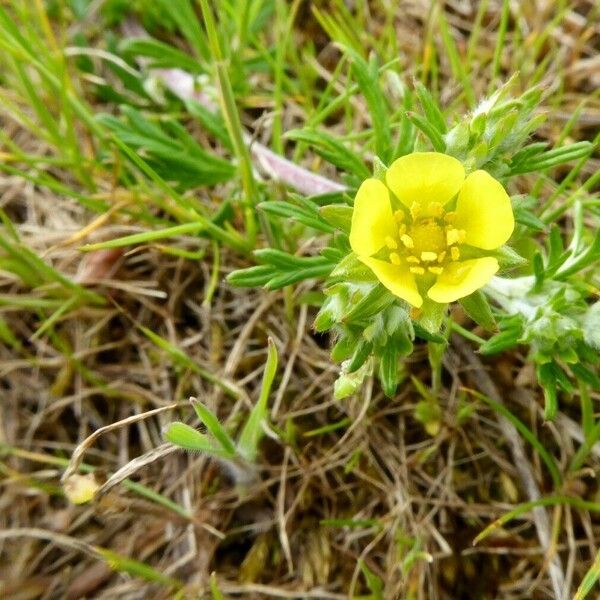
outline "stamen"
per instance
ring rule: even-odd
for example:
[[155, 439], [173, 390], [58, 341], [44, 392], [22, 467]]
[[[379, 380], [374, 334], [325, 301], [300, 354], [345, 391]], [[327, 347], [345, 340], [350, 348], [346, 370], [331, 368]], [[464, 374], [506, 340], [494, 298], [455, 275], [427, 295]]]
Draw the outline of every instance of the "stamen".
[[442, 216], [443, 212], [443, 207], [441, 203], [437, 202], [430, 202], [427, 208], [427, 211], [428, 215], [438, 218]]
[[410, 211], [411, 215], [414, 221], [415, 220], [417, 219], [421, 212], [422, 207], [421, 207], [420, 203], [414, 202], [411, 204]]
[[407, 227], [405, 224], [400, 224], [398, 228], [398, 232], [399, 236], [401, 236], [406, 233]]
[[443, 267], [437, 266], [429, 266], [428, 269], [428, 271], [432, 273], [437, 275], [441, 275], [443, 272]]
[[421, 260], [427, 262], [433, 262], [437, 260], [438, 259], [438, 255], [434, 252], [427, 251], [423, 251], [422, 253], [421, 251]]
[[406, 248], [410, 249], [414, 248], [414, 242], [412, 238], [408, 235], [404, 234], [399, 237]]
[[447, 223], [451, 224], [455, 222], [456, 218], [456, 212], [452, 211], [451, 212], [447, 212], [444, 217], [444, 221]]
[[394, 265], [399, 265], [401, 264], [401, 260], [399, 254], [395, 252], [391, 252], [389, 256], [390, 262]]
[[451, 258], [453, 261], [457, 261], [460, 257], [460, 252], [458, 248], [456, 247], [452, 247], [450, 250], [451, 254]]
[[458, 242], [460, 238], [460, 234], [459, 230], [455, 229], [447, 229], [446, 232], [446, 237], [447, 245], [450, 246]]
[[418, 274], [421, 275], [425, 273], [425, 269], [423, 267], [417, 266], [413, 266], [415, 267], [409, 267], [410, 272], [414, 274]]
[[420, 262], [419, 258], [411, 255], [406, 257], [406, 261], [409, 263], [415, 264], [419, 264]]
[[443, 251], [439, 253], [438, 258], [438, 262], [441, 263], [443, 262], [446, 256], [446, 251]]
[[392, 250], [397, 250], [398, 246], [397, 242], [390, 236], [386, 236], [385, 239], [385, 243], [388, 248]]
[[403, 212], [400, 208], [394, 212], [394, 217], [395, 221], [399, 224], [403, 222], [405, 217], [404, 210]]

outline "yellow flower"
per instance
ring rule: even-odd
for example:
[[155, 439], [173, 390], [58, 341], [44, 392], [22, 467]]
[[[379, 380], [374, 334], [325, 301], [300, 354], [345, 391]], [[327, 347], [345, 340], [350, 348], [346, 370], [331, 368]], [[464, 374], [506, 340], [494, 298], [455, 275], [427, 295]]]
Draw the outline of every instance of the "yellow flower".
[[[393, 293], [418, 309], [422, 304], [424, 294], [437, 303], [448, 303], [469, 295], [486, 284], [499, 268], [496, 258], [492, 256], [461, 260], [463, 245], [485, 250], [496, 250], [508, 240], [514, 229], [514, 220], [510, 199], [501, 184], [485, 171], [477, 170], [466, 177], [463, 165], [453, 157], [437, 152], [416, 152], [398, 159], [388, 168], [385, 184], [373, 177], [363, 182], [355, 198], [349, 243], [357, 257], [372, 270], [381, 283]], [[390, 190], [399, 202], [393, 207]]]

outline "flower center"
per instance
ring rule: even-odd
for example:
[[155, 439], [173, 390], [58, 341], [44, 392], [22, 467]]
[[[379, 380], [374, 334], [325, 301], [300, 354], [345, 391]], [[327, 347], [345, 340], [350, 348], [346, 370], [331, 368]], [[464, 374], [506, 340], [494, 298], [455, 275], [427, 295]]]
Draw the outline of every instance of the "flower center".
[[466, 231], [457, 229], [452, 225], [457, 215], [453, 212], [446, 212], [440, 203], [430, 203], [427, 207], [422, 207], [415, 203], [410, 210], [411, 217], [407, 219], [403, 211], [399, 210], [393, 215], [398, 225], [398, 233], [396, 237], [387, 236], [385, 242], [389, 252], [389, 261], [395, 265], [407, 265], [413, 274], [422, 275], [427, 272], [437, 275], [441, 274], [445, 266], [450, 262], [457, 261], [460, 257], [460, 251], [458, 245], [464, 242]]
[[412, 224], [408, 229], [407, 233], [413, 241], [413, 253], [419, 257], [424, 251], [437, 254], [445, 250], [447, 246], [445, 232], [441, 225], [435, 219], [424, 219]]

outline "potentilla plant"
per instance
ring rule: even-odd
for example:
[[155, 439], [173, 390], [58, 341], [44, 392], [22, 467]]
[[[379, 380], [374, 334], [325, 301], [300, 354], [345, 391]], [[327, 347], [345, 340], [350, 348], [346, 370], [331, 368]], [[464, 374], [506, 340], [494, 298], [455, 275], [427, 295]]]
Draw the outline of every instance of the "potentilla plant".
[[[366, 176], [363, 160], [328, 133], [312, 130], [291, 131], [289, 137], [311, 145], [317, 153], [348, 173], [348, 193], [312, 198], [290, 195], [289, 200], [265, 202], [260, 207], [273, 218], [290, 218], [330, 236], [319, 256], [299, 256], [268, 247], [255, 252], [260, 265], [232, 273], [228, 281], [239, 286], [263, 285], [272, 290], [309, 278], [320, 278], [325, 296], [313, 326], [318, 332], [333, 332], [332, 358], [342, 364], [334, 393], [339, 399], [356, 391], [366, 376], [376, 371], [386, 395], [393, 395], [403, 375], [402, 358], [411, 354], [416, 337], [429, 342], [431, 364], [438, 367], [451, 325], [448, 306], [458, 301], [468, 315], [485, 329], [496, 334], [484, 343], [481, 350], [490, 353], [527, 343], [546, 392], [546, 414], [550, 419], [556, 411], [556, 385], [567, 389], [570, 376], [584, 377], [587, 383], [598, 385], [593, 366], [597, 352], [597, 310], [590, 302], [590, 268], [600, 257], [599, 239], [589, 240], [580, 218], [574, 241], [565, 249], [559, 230], [551, 229], [549, 248], [523, 257], [510, 246], [535, 232], [545, 233], [549, 226], [537, 215], [531, 198], [510, 197], [506, 187], [513, 176], [544, 170], [564, 162], [589, 156], [593, 144], [582, 142], [548, 150], [546, 143], [526, 143], [544, 118], [534, 114], [542, 91], [534, 88], [517, 99], [508, 97], [508, 84], [449, 129], [439, 107], [422, 84], [414, 87], [423, 113], [406, 112], [401, 119], [400, 136], [394, 152], [380, 144], [381, 155], [374, 158], [372, 175]], [[557, 353], [567, 329], [571, 343]], [[404, 89], [405, 104], [412, 104], [412, 93]], [[370, 89], [370, 109], [378, 110]], [[373, 116], [374, 130], [382, 118]]]

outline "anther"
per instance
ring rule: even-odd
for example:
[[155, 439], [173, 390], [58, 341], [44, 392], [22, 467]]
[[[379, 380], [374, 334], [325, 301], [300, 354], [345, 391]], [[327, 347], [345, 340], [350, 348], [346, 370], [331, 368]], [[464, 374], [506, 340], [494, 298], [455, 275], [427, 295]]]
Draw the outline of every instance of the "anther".
[[399, 209], [394, 212], [394, 217], [395, 221], [399, 224], [403, 222], [405, 217], [404, 212], [400, 209]]
[[446, 237], [447, 245], [450, 246], [458, 242], [460, 238], [460, 234], [459, 230], [455, 229], [447, 229], [446, 232]]
[[443, 251], [438, 254], [438, 263], [442, 263], [444, 260], [446, 256], [446, 251]]
[[410, 212], [413, 219], [417, 219], [417, 218], [421, 212], [421, 208], [422, 208], [420, 204], [416, 202], [411, 203]]
[[419, 258], [411, 255], [406, 257], [406, 261], [409, 263], [415, 264], [419, 264], [420, 262]]
[[439, 275], [443, 273], [443, 267], [437, 266], [429, 266], [428, 269], [428, 271], [434, 274]]
[[401, 260], [399, 254], [395, 252], [391, 252], [389, 256], [390, 262], [394, 265], [399, 265], [401, 264]]
[[417, 266], [412, 266], [414, 267], [409, 267], [409, 269], [411, 273], [421, 275], [425, 273], [425, 269], [423, 267]]
[[407, 230], [407, 226], [404, 224], [400, 224], [398, 228], [398, 232], [399, 236], [401, 236], [405, 234]]
[[458, 248], [456, 247], [452, 247], [450, 250], [451, 254], [451, 258], [453, 261], [457, 261], [460, 257], [460, 252]]
[[425, 262], [433, 262], [437, 260], [438, 259], [438, 255], [434, 252], [426, 251], [422, 252], [421, 253], [421, 260]]
[[414, 248], [414, 242], [412, 238], [408, 235], [404, 234], [399, 237], [406, 248], [410, 249]]

